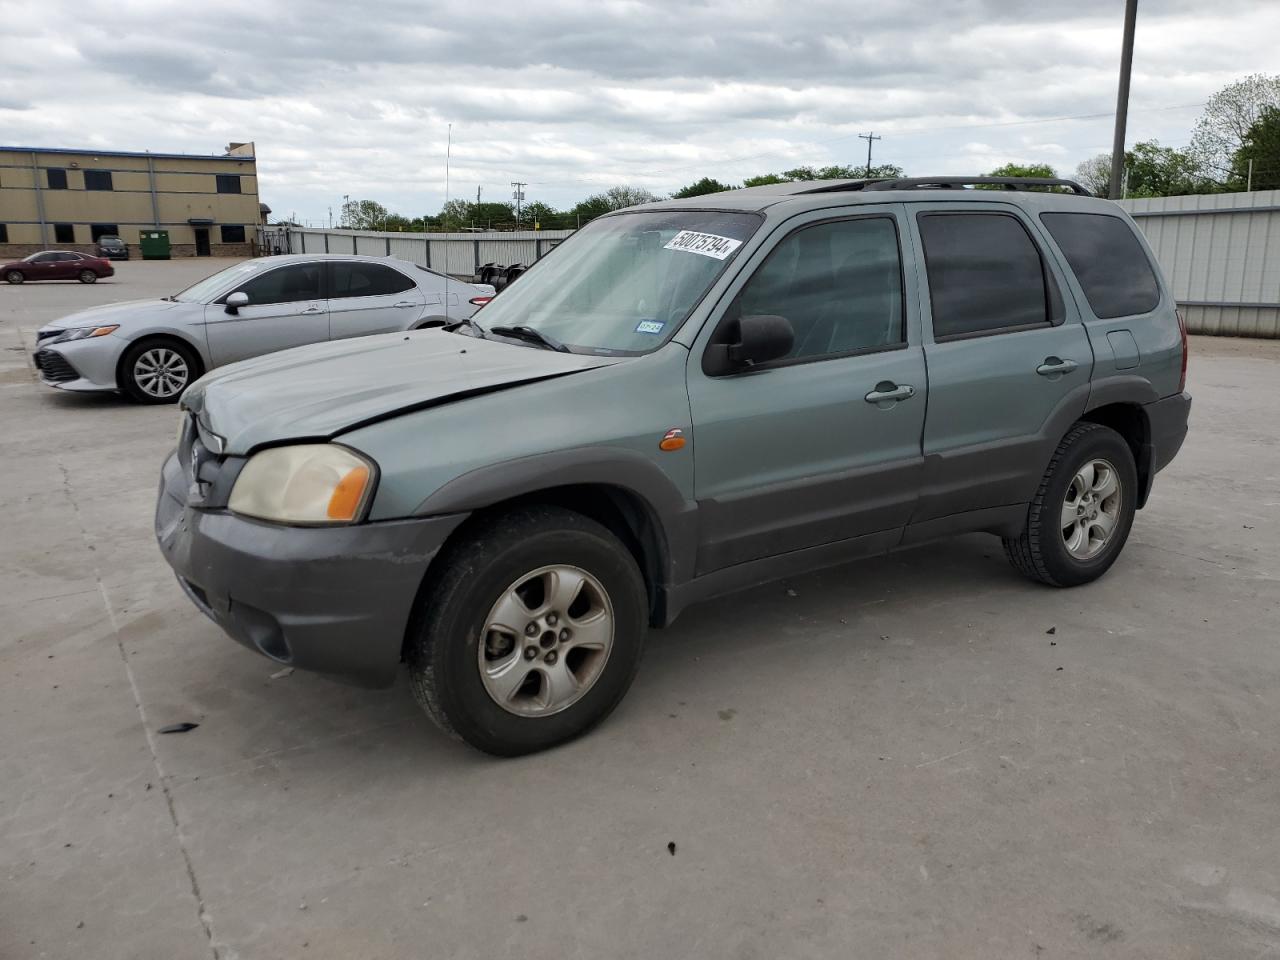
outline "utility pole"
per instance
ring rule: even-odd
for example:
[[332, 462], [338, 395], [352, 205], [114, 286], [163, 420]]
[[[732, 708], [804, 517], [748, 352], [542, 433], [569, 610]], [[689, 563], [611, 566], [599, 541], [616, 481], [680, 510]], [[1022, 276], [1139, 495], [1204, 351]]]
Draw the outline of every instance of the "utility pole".
[[333, 215], [332, 206], [328, 206], [328, 225], [331, 230], [333, 226]]
[[344, 195], [344, 200], [342, 209], [341, 220], [342, 221], [340, 225], [349, 228], [352, 226], [351, 210], [349, 195]]
[[858, 135], [860, 139], [866, 139], [868, 142], [868, 148], [866, 170], [865, 174], [868, 179], [871, 177], [872, 161], [872, 153], [873, 141], [882, 139], [882, 137], [873, 133], [875, 132], [870, 132], [865, 135]]
[[521, 213], [521, 206], [524, 199], [523, 187], [527, 186], [527, 182], [512, 182], [511, 185], [514, 189], [513, 198], [516, 204], [516, 228], [519, 230]]
[[476, 205], [479, 206], [481, 202], [482, 185], [477, 185], [476, 201]]
[[1115, 200], [1121, 198], [1128, 107], [1137, 7], [1138, 0], [1126, 0], [1121, 59], [1109, 188], [1109, 198]]
[[[451, 151], [451, 130], [452, 124], [449, 122], [447, 130], [446, 166], [445, 171], [445, 201], [444, 210], [445, 228], [447, 234], [447, 222], [449, 195], [449, 186]], [[447, 299], [446, 297], [446, 318], [447, 316]]]

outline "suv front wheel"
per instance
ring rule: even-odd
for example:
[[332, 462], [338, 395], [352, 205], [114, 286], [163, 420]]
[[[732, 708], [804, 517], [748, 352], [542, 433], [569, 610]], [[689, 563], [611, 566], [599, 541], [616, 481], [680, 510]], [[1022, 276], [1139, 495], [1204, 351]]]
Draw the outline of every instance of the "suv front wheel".
[[484, 519], [443, 557], [440, 577], [423, 592], [408, 638], [407, 655], [412, 689], [418, 702], [442, 729], [493, 755], [514, 756], [542, 750], [582, 734], [609, 714], [629, 688], [639, 663], [647, 626], [647, 590], [635, 560], [626, 546], [607, 528], [575, 512], [552, 506], [534, 506]]
[[1138, 481], [1132, 450], [1116, 431], [1096, 423], [1079, 422], [1065, 436], [1056, 449], [1029, 510], [1026, 527], [1020, 537], [1003, 539], [1009, 562], [1026, 577], [1054, 586], [1074, 586], [1093, 581], [1106, 572], [1121, 552], [1131, 528], [1135, 512]]

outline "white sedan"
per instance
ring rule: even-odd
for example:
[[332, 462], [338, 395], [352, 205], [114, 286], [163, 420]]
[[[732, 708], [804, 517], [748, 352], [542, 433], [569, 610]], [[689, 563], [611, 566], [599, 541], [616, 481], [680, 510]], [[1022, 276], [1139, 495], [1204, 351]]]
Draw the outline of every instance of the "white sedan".
[[71, 391], [121, 391], [144, 403], [174, 403], [189, 384], [213, 367], [288, 348], [335, 339], [437, 326], [466, 319], [495, 295], [493, 286], [461, 281], [399, 259], [340, 255], [283, 255], [247, 261], [223, 270], [168, 298], [108, 304], [71, 315], [40, 328], [34, 360], [43, 383]]

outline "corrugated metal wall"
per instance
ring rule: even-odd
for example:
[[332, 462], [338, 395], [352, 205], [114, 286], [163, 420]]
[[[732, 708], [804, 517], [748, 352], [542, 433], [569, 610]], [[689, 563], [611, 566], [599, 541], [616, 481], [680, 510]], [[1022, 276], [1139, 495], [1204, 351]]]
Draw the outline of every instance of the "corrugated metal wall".
[[1215, 335], [1280, 338], [1280, 190], [1258, 192], [1128, 200], [1120, 202], [1143, 231], [1171, 285], [1191, 332]]
[[[1140, 226], [1160, 263], [1192, 332], [1225, 336], [1280, 337], [1280, 191], [1255, 192], [1130, 200], [1120, 202]], [[273, 245], [294, 252], [318, 253], [327, 252], [393, 256], [459, 276], [471, 277], [484, 263], [530, 265], [573, 232], [569, 230], [463, 234], [407, 234], [269, 227]]]
[[508, 266], [519, 263], [530, 265], [574, 232], [570, 230], [446, 234], [394, 233], [298, 228], [268, 227], [261, 230], [260, 243], [266, 248], [298, 253], [353, 253], [372, 256], [391, 256], [462, 277], [471, 277], [483, 264], [492, 263]]

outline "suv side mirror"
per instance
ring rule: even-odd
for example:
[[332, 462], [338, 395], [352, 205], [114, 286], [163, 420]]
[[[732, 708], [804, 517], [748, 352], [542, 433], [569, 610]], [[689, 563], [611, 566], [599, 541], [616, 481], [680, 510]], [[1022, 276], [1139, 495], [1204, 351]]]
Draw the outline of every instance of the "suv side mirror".
[[786, 356], [794, 346], [794, 331], [788, 319], [776, 315], [749, 315], [741, 317], [736, 323], [729, 324], [725, 332], [730, 341], [713, 344], [708, 350], [703, 363], [704, 372], [710, 376], [726, 375], [742, 368], [764, 363]]
[[240, 308], [249, 304], [250, 300], [248, 294], [243, 291], [237, 291], [230, 294], [226, 299], [225, 303], [226, 313], [231, 314], [237, 314]]

